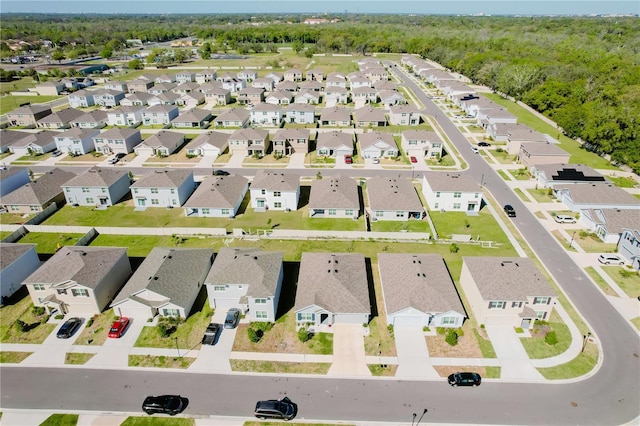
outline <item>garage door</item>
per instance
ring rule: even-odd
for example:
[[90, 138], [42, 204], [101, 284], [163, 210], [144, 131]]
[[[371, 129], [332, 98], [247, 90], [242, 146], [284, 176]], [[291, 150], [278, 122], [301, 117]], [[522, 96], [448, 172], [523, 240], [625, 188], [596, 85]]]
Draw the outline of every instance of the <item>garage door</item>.
[[514, 324], [520, 319], [513, 316], [503, 316], [493, 315], [491, 316], [487, 316], [485, 323], [486, 325], [501, 326], [519, 326], [519, 324]]
[[115, 307], [114, 312], [116, 315], [129, 317], [146, 321], [147, 319], [152, 317], [151, 308], [146, 307], [121, 306], [123, 307]]
[[393, 322], [393, 326], [422, 326], [424, 323], [424, 317], [420, 316], [395, 316]]

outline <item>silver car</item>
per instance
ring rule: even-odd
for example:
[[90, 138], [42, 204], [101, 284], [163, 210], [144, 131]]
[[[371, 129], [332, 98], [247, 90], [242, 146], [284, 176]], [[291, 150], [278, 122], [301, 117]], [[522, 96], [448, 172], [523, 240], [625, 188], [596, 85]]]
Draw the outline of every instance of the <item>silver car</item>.
[[556, 215], [555, 217], [555, 221], [558, 223], [576, 223], [576, 219], [574, 217], [566, 215]]
[[235, 308], [230, 308], [227, 313], [226, 316], [224, 323], [224, 328], [228, 329], [232, 329], [237, 327], [239, 321], [240, 313], [239, 309]]

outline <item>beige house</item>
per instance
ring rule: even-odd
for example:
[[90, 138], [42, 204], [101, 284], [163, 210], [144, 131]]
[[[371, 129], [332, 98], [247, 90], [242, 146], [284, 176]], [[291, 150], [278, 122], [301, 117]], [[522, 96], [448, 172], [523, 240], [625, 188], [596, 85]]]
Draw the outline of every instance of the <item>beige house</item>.
[[24, 214], [36, 214], [42, 212], [45, 208], [54, 203], [58, 206], [65, 204], [65, 198], [61, 186], [77, 175], [74, 173], [55, 168], [42, 176], [35, 181], [26, 184], [0, 198], [0, 205], [4, 207], [9, 213]]
[[87, 315], [99, 314], [109, 304], [131, 273], [131, 268], [126, 248], [104, 247], [65, 246], [55, 254], [48, 261], [23, 281], [27, 288], [35, 306], [45, 306], [50, 313], [57, 312], [62, 314]]
[[557, 145], [549, 143], [533, 142], [522, 143], [520, 147], [519, 157], [520, 163], [528, 167], [535, 165], [546, 164], [551, 164], [568, 163], [570, 159], [571, 155]]
[[463, 257], [463, 264], [460, 279], [460, 283], [469, 302], [478, 324], [520, 327], [524, 329], [531, 328], [536, 320], [547, 320], [550, 315], [557, 300], [557, 294], [543, 275], [530, 259], [515, 257], [482, 257]]
[[7, 120], [10, 126], [19, 126], [24, 127], [35, 126], [37, 121], [52, 113], [51, 107], [43, 105], [27, 105], [18, 108], [7, 113]]

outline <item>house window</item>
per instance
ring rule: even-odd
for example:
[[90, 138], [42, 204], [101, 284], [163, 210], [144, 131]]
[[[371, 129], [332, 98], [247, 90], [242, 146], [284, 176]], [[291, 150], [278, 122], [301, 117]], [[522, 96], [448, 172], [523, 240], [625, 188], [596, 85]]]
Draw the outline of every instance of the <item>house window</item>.
[[461, 203], [454, 203], [453, 205], [453, 209], [455, 210], [459, 210], [461, 207]]
[[163, 314], [161, 315], [166, 316], [180, 317], [180, 313], [179, 309], [173, 309], [165, 308], [162, 310]]
[[534, 297], [533, 304], [548, 304], [550, 298], [548, 297]]
[[255, 311], [255, 318], [258, 319], [266, 319], [267, 317], [267, 311]]
[[138, 193], [138, 189], [134, 189], [134, 194], [137, 194]]
[[45, 290], [45, 285], [41, 284], [34, 284], [33, 286], [34, 290], [41, 291]]
[[225, 215], [229, 215], [230, 213], [230, 209], [224, 208], [225, 209], [221, 209], [221, 214]]
[[105, 188], [101, 188], [101, 192], [104, 193], [108, 192], [107, 191], [107, 189]]
[[396, 213], [396, 217], [399, 218], [406, 216], [404, 215], [406, 214], [402, 211], [397, 211]]
[[175, 189], [173, 188], [171, 188], [170, 191], [171, 194], [175, 194]]
[[90, 192], [89, 188], [87, 187], [82, 187], [82, 191], [83, 193], [87, 193]]
[[157, 199], [151, 199], [151, 204], [154, 205], [159, 205], [159, 200]]
[[331, 216], [335, 216], [337, 214], [336, 209], [329, 209], [328, 214]]
[[540, 320], [545, 320], [547, 316], [547, 312], [545, 311], [536, 311], [536, 317]]
[[454, 198], [461, 198], [461, 192], [454, 192]]
[[514, 308], [521, 308], [522, 306], [522, 302], [512, 302], [512, 303], [511, 307]]
[[217, 292], [224, 292], [226, 288], [224, 285], [214, 285], [214, 291]]
[[476, 199], [479, 197], [479, 193], [475, 193], [474, 195], [474, 199], [475, 197]]
[[267, 303], [267, 299], [265, 298], [256, 298], [254, 301], [255, 304], [265, 304]]
[[438, 209], [439, 207], [439, 203], [435, 203], [434, 205], [434, 209]]
[[345, 210], [345, 215], [347, 216], [351, 216], [353, 215], [353, 211], [352, 209], [349, 209]]
[[150, 190], [152, 194], [156, 194], [158, 193], [158, 189], [156, 188], [151, 188]]
[[314, 322], [315, 320], [315, 314], [313, 313], [306, 313], [302, 312], [297, 314], [297, 321], [300, 322]]
[[30, 205], [30, 211], [34, 211], [36, 212], [40, 210], [39, 206], [35, 205]]
[[273, 196], [275, 197], [279, 197], [281, 196], [281, 192], [279, 191], [274, 191]]
[[505, 306], [505, 302], [503, 301], [491, 301], [489, 304], [489, 309], [503, 309]]
[[443, 325], [455, 325], [456, 323], [456, 318], [454, 317], [443, 317], [441, 323]]
[[262, 195], [265, 195], [266, 194], [266, 190], [264, 189], [262, 189], [261, 192]]
[[208, 208], [203, 208], [202, 210], [202, 214], [210, 214], [210, 209]]
[[86, 198], [85, 201], [86, 199], [86, 204], [94, 204], [94, 199], [92, 198]]
[[441, 194], [440, 192], [436, 192], [436, 198], [439, 198]]
[[274, 202], [274, 208], [282, 208], [282, 203], [280, 202]]
[[74, 288], [73, 290], [72, 288], [72, 295], [75, 297], [79, 296], [83, 296], [88, 297], [89, 295], [89, 293], [87, 289], [78, 288]]
[[57, 294], [65, 294], [65, 295], [67, 294], [67, 290], [65, 289], [57, 289]]

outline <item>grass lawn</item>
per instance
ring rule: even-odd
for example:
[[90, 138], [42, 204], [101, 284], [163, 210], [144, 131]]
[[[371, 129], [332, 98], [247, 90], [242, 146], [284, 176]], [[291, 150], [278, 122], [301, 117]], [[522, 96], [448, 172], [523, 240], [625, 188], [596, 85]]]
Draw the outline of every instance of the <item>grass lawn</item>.
[[542, 203], [547, 203], [556, 201], [556, 198], [550, 195], [549, 196], [549, 191], [546, 189], [527, 189], [527, 191], [532, 198], [536, 201]]
[[140, 355], [128, 355], [128, 365], [134, 367], [143, 367], [166, 368], [179, 368], [186, 369], [195, 361], [195, 357], [178, 357], [162, 356]]
[[508, 151], [500, 149], [500, 150], [497, 149], [492, 151], [492, 154], [495, 159], [501, 164], [513, 164], [516, 160], [517, 156], [515, 155], [509, 154]]
[[22, 91], [30, 89], [28, 88], [33, 88], [39, 83], [31, 77], [20, 77], [22, 78], [17, 78], [10, 81], [6, 81], [0, 82], [0, 94], [8, 93], [14, 91]]
[[141, 417], [133, 416], [128, 418], [119, 426], [195, 426], [195, 419], [191, 418], [182, 418], [160, 417], [155, 416], [153, 417]]
[[550, 319], [548, 326], [551, 330], [555, 331], [559, 342], [554, 345], [546, 344], [544, 336], [545, 332], [535, 333], [539, 327], [541, 331], [546, 326], [539, 326], [537, 321], [532, 331], [532, 337], [522, 338], [520, 340], [525, 350], [531, 359], [539, 359], [552, 357], [560, 354], [566, 351], [569, 347], [571, 343], [571, 335], [566, 324], [562, 323], [557, 313], [553, 312]]
[[74, 343], [76, 345], [95, 345], [95, 346], [104, 344], [108, 337], [108, 332], [113, 322], [117, 317], [114, 313], [112, 308], [100, 314], [92, 316], [92, 319], [88, 319], [87, 324], [92, 323], [85, 327], [80, 335], [76, 339]]
[[498, 175], [502, 177], [504, 181], [509, 181], [514, 180], [503, 170], [497, 170]]
[[207, 326], [210, 322], [213, 312], [209, 307], [207, 301], [202, 310], [192, 315], [182, 323], [178, 325], [176, 331], [167, 337], [162, 337], [159, 332], [156, 326], [144, 326], [134, 346], [139, 347], [176, 348], [176, 337], [181, 351], [181, 352], [193, 349], [197, 347], [201, 344], [201, 340]]
[[[502, 244], [505, 247], [512, 248], [509, 240], [487, 208], [481, 210], [477, 216], [469, 216], [463, 212], [438, 212], [431, 211], [430, 216], [433, 222], [438, 235], [442, 238], [449, 238], [454, 234], [472, 235], [472, 239], [479, 238], [484, 241], [491, 241]], [[490, 255], [494, 253], [488, 253], [484, 255]]]
[[0, 351], [0, 363], [19, 363], [26, 359], [26, 358], [32, 354], [31, 352], [12, 352]]
[[446, 378], [451, 374], [462, 371], [469, 372], [474, 372], [478, 374], [483, 378], [499, 378], [499, 375], [496, 377], [491, 377], [488, 375], [490, 371], [492, 374], [496, 374], [495, 368], [499, 369], [497, 370], [498, 375], [500, 367], [495, 367], [491, 369], [493, 370], [487, 370], [488, 367], [477, 366], [453, 365], [438, 365], [433, 367], [440, 377]]
[[[51, 333], [55, 329], [56, 325], [52, 324], [41, 324], [49, 316], [45, 313], [44, 315], [36, 315], [33, 310], [33, 305], [31, 299], [26, 293], [26, 289], [18, 292], [23, 296], [19, 301], [14, 304], [8, 304], [0, 308], [0, 334], [2, 343], [29, 343], [38, 344], [43, 342]], [[24, 332], [19, 330], [15, 324], [18, 318], [28, 325], [29, 330]]]
[[284, 362], [245, 360], [240, 360], [232, 359], [230, 362], [232, 371], [249, 372], [274, 373], [310, 374], [326, 375], [331, 365], [330, 363], [306, 363]]
[[462, 328], [464, 334], [458, 338], [458, 343], [454, 346], [449, 345], [445, 340], [446, 335], [446, 331], [442, 334], [437, 333], [436, 335], [425, 337], [430, 356], [436, 357], [459, 358], [483, 358], [483, 354], [478, 343], [477, 335], [475, 332], [475, 327], [472, 321], [466, 321]]
[[87, 363], [91, 359], [92, 359], [95, 354], [93, 353], [65, 353], [65, 364], [78, 365], [83, 365]]
[[[377, 314], [369, 323], [369, 335], [364, 337], [364, 346], [366, 355], [375, 356], [380, 354], [382, 356], [397, 356], [394, 338], [387, 327], [386, 311], [378, 307]], [[378, 271], [378, 263], [371, 265], [375, 297], [375, 306], [380, 307], [384, 306], [384, 302], [382, 292], [382, 288]]]
[[616, 252], [617, 248], [617, 244], [608, 243], [604, 243], [596, 234], [591, 232], [587, 230], [579, 230], [575, 235], [574, 239], [585, 252], [592, 253], [612, 253]]
[[400, 232], [404, 231], [411, 232], [430, 233], [429, 221], [413, 219], [408, 221], [388, 221], [380, 220], [371, 222], [371, 232]]
[[640, 317], [635, 317], [637, 318], [633, 318], [631, 321], [638, 330], [640, 330]]
[[397, 371], [399, 365], [394, 365], [388, 364], [384, 365], [378, 364], [369, 364], [368, 367], [372, 375], [378, 377], [394, 377]]
[[588, 267], [584, 270], [590, 277], [601, 289], [606, 295], [620, 297], [595, 270], [593, 267]]
[[78, 414], [53, 414], [48, 417], [45, 421], [40, 424], [40, 426], [73, 426], [77, 425], [79, 416]]
[[60, 248], [64, 246], [72, 246], [76, 244], [84, 234], [76, 233], [62, 234], [29, 232], [19, 240], [19, 243], [24, 244], [36, 244], [36, 252], [42, 254], [53, 254]]
[[497, 356], [490, 340], [486, 334], [483, 329], [474, 328], [473, 331], [476, 337], [477, 342], [480, 349], [482, 353], [482, 358], [497, 358]]
[[522, 190], [523, 189], [518, 188], [514, 188], [513, 190], [519, 197], [523, 202], [530, 202], [530, 200]]
[[633, 188], [638, 186], [638, 182], [631, 177], [615, 176], [609, 176], [608, 178], [617, 186], [623, 188]]
[[584, 351], [571, 361], [567, 363], [558, 366], [546, 368], [538, 368], [538, 370], [547, 380], [559, 380], [575, 378], [585, 375], [594, 368], [597, 362], [599, 354], [598, 353], [597, 344], [588, 342]]
[[623, 266], [603, 266], [602, 268], [630, 298], [636, 298], [640, 296], [640, 275], [637, 271], [633, 271]]
[[0, 115], [3, 115], [16, 109], [22, 104], [29, 102], [33, 105], [34, 104], [39, 104], [49, 102], [60, 98], [60, 96], [2, 96], [2, 102], [0, 102]]

